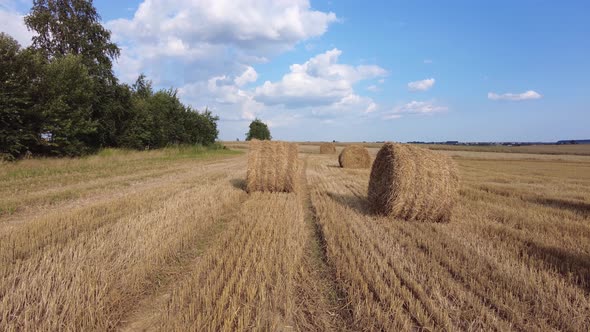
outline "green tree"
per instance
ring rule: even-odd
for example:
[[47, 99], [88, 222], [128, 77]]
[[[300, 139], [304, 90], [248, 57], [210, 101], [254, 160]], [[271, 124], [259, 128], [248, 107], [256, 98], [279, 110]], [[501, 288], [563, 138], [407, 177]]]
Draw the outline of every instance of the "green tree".
[[177, 95], [177, 91], [172, 89], [153, 92], [152, 83], [142, 74], [132, 86], [132, 118], [125, 132], [121, 137], [121, 146], [137, 149], [154, 148], [160, 148], [168, 145], [181, 144], [194, 144], [209, 145], [215, 142], [218, 135], [217, 124], [218, 118], [207, 110], [202, 113], [182, 104]]
[[88, 68], [91, 75], [110, 80], [113, 84], [116, 80], [112, 72], [112, 60], [117, 58], [120, 54], [120, 50], [116, 44], [110, 41], [111, 33], [100, 24], [100, 17], [91, 0], [34, 0], [30, 13], [25, 18], [25, 25], [37, 34], [33, 37], [33, 48], [39, 50], [49, 59], [70, 54], [82, 56], [82, 61]]
[[117, 146], [121, 134], [126, 124], [120, 120], [131, 117], [128, 113], [131, 102], [129, 90], [119, 86], [112, 70], [112, 61], [120, 55], [120, 50], [117, 45], [110, 40], [111, 32], [101, 25], [99, 15], [91, 0], [34, 0], [30, 13], [25, 18], [25, 23], [29, 29], [37, 33], [33, 38], [32, 48], [42, 54], [49, 62], [67, 55], [79, 56], [82, 62], [87, 68], [89, 74], [95, 82], [95, 96], [92, 107], [92, 117], [96, 124], [96, 130], [88, 136], [86, 142], [92, 150], [107, 146]]
[[270, 140], [272, 139], [268, 126], [259, 119], [255, 118], [257, 119], [253, 120], [249, 126], [249, 131], [246, 135], [246, 140], [248, 141], [253, 139], [266, 140]]
[[95, 84], [90, 75], [80, 56], [70, 55], [56, 59], [44, 67], [39, 96], [39, 101], [35, 106], [36, 112], [42, 117], [41, 136], [43, 140], [43, 146], [45, 154], [60, 156], [76, 156], [90, 153], [93, 149], [89, 141], [97, 129], [97, 122], [92, 118], [93, 104], [95, 97]]
[[39, 142], [39, 129], [41, 122], [41, 117], [33, 110], [37, 92], [40, 72], [42, 67], [42, 59], [30, 50], [22, 50], [17, 41], [4, 33], [0, 33], [0, 159], [12, 159], [17, 158], [28, 152], [35, 152]]

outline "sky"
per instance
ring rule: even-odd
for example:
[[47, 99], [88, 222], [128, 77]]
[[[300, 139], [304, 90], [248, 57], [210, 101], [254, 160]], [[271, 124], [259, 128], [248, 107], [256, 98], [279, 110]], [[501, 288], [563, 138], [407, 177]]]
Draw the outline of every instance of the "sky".
[[[273, 139], [305, 141], [549, 141], [590, 138], [590, 26], [588, 1], [471, 1], [415, 1], [199, 0], [164, 0], [126, 1], [105, 0], [93, 2], [122, 52], [114, 66], [117, 77], [124, 83], [133, 83], [140, 73], [145, 73], [157, 88], [177, 88], [182, 101], [200, 110], [207, 108], [219, 116], [220, 140], [243, 140], [251, 121], [256, 117], [269, 124]], [[0, 0], [0, 30], [13, 36], [24, 46], [29, 45], [31, 34], [21, 21], [33, 2], [29, 0]]]

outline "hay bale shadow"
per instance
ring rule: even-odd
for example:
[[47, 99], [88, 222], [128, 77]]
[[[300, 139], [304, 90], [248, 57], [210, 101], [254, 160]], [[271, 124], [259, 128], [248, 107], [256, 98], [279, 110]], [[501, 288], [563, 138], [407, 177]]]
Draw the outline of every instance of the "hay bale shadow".
[[567, 279], [573, 279], [575, 284], [590, 294], [590, 255], [573, 252], [562, 248], [544, 246], [531, 241], [525, 243], [529, 255], [543, 261], [553, 268]]
[[246, 180], [241, 178], [235, 178], [237, 179], [232, 179], [229, 181], [234, 188], [239, 189], [245, 191], [246, 191], [247, 184], [246, 186]]
[[361, 197], [355, 195], [349, 194], [340, 194], [331, 192], [327, 192], [327, 195], [337, 203], [345, 207], [350, 208], [354, 210], [358, 213], [364, 215], [371, 215], [369, 208], [369, 204], [367, 198]]
[[586, 216], [590, 216], [590, 204], [584, 202], [564, 200], [565, 199], [545, 198], [533, 198], [528, 201], [546, 206], [556, 208], [567, 210]]

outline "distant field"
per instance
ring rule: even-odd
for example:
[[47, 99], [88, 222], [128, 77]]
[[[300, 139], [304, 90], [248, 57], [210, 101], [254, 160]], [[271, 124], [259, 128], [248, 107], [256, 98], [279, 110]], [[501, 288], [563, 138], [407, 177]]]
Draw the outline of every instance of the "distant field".
[[426, 147], [436, 150], [474, 151], [489, 152], [514, 153], [541, 154], [574, 155], [590, 155], [590, 144], [577, 144], [575, 145], [540, 145], [518, 146], [464, 146], [442, 145], [426, 145]]
[[[539, 154], [566, 155], [579, 155], [590, 156], [590, 144], [560, 145], [541, 145], [519, 146], [474, 146], [452, 145], [434, 145], [422, 144], [418, 146], [429, 148], [433, 150], [462, 151], [485, 152], [512, 153]], [[382, 144], [380, 143], [348, 143], [341, 142], [336, 143], [337, 147], [343, 147], [350, 144], [359, 144], [369, 148], [380, 148]], [[247, 148], [247, 142], [237, 142], [229, 141], [224, 143], [230, 147], [238, 149], [243, 149]], [[310, 146], [314, 147], [319, 146], [320, 142], [300, 142], [299, 144], [303, 147]]]
[[[246, 143], [227, 142], [234, 150], [172, 149], [144, 152], [109, 150], [90, 158], [29, 160], [0, 165], [0, 330], [152, 330], [243, 331], [250, 330], [347, 331], [460, 330], [587, 331], [590, 327], [590, 157], [581, 152], [564, 153], [577, 146], [514, 147], [530, 150], [489, 152], [480, 150], [440, 151], [454, 157], [462, 178], [459, 198], [451, 223], [435, 224], [390, 220], [370, 214], [366, 201], [369, 170], [339, 169], [336, 155], [320, 155], [317, 144], [300, 144], [301, 192], [287, 194], [245, 193]], [[369, 146], [373, 156], [380, 145]]]

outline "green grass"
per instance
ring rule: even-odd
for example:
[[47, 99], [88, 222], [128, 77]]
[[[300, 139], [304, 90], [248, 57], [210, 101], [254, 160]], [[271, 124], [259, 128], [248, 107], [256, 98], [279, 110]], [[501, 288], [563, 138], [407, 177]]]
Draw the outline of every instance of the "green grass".
[[127, 166], [131, 163], [144, 165], [184, 159], [199, 159], [215, 157], [236, 155], [243, 152], [225, 149], [220, 145], [216, 144], [210, 147], [204, 147], [199, 145], [191, 146], [175, 146], [156, 150], [142, 151], [109, 148], [101, 150], [96, 154], [78, 158], [38, 158], [8, 163], [3, 163], [0, 173], [0, 180], [12, 180], [28, 178], [64, 175], [74, 173], [103, 172], [111, 172], [121, 166]]
[[[223, 158], [244, 153], [243, 152], [224, 149], [222, 145], [214, 145], [209, 147], [197, 146], [175, 146], [157, 150], [140, 151], [121, 149], [104, 149], [93, 155], [77, 158], [37, 158], [13, 162], [3, 163], [0, 168], [0, 217], [14, 214], [26, 207], [38, 205], [51, 205], [70, 200], [76, 199], [107, 188], [126, 187], [130, 185], [130, 181], [136, 181], [140, 179], [160, 176], [190, 164], [194, 160]], [[121, 181], [112, 181], [107, 183], [99, 179], [111, 179], [120, 177]]]

